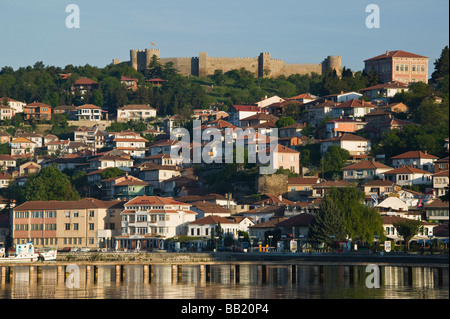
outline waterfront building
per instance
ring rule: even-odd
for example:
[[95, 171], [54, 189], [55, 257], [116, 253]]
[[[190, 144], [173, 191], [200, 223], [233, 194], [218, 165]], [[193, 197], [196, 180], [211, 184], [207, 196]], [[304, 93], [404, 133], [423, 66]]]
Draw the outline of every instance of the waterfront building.
[[116, 237], [119, 249], [156, 249], [161, 248], [165, 239], [188, 234], [188, 224], [194, 221], [197, 213], [191, 210], [189, 204], [177, 201], [170, 197], [146, 196], [138, 196], [124, 204], [124, 209], [120, 214], [122, 218], [121, 227], [121, 235]]
[[110, 233], [107, 238], [99, 236], [99, 231], [103, 231], [111, 227], [110, 217], [110, 213], [109, 209], [121, 202], [119, 201], [102, 201], [91, 197], [76, 201], [29, 201], [17, 206], [13, 209], [12, 220], [12, 240], [13, 244], [23, 244], [28, 242], [32, 242], [36, 248], [50, 247], [58, 249], [62, 249], [68, 247], [88, 248], [93, 249], [100, 248], [100, 243], [111, 239], [112, 234]]

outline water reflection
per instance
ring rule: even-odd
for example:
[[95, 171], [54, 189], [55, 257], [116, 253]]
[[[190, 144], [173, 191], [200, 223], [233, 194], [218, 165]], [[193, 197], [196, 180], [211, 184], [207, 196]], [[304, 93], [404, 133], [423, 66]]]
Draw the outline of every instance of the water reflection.
[[318, 298], [361, 299], [365, 298], [374, 299], [408, 298], [419, 299], [448, 299], [449, 293], [448, 268], [380, 266], [381, 288], [366, 288], [367, 273], [364, 266], [344, 266], [272, 265], [240, 264], [238, 265], [184, 265], [180, 267], [169, 265], [153, 265], [145, 269], [143, 265], [126, 265], [119, 274], [115, 266], [98, 266], [94, 271], [84, 266], [79, 266], [79, 287], [67, 288], [64, 274], [59, 273], [56, 266], [44, 266], [32, 271], [27, 267], [15, 267], [11, 279], [2, 276], [0, 284], [0, 299], [89, 299], [93, 298], [110, 299], [179, 299], [260, 299], [297, 298], [313, 299]]

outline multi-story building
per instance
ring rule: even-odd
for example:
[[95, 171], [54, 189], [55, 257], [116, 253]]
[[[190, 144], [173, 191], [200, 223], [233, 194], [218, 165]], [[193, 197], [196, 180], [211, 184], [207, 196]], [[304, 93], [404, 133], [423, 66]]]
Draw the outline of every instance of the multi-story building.
[[77, 110], [76, 111], [75, 115], [78, 121], [86, 120], [87, 121], [101, 121], [102, 119], [102, 112], [101, 108], [92, 104], [85, 104], [74, 108]]
[[414, 185], [431, 184], [432, 180], [432, 173], [427, 171], [422, 170], [411, 166], [405, 166], [390, 170], [382, 173], [387, 180], [392, 181], [399, 185], [406, 185], [410, 186]]
[[420, 151], [410, 151], [391, 157], [392, 163], [392, 167], [397, 168], [402, 167], [406, 165], [409, 166], [430, 172], [434, 172], [434, 163], [440, 158], [427, 153], [427, 151], [424, 152]]
[[50, 120], [51, 118], [52, 113], [52, 109], [49, 105], [42, 103], [38, 102], [34, 102], [23, 106], [24, 115], [27, 120], [31, 119], [42, 120]]
[[230, 236], [234, 239], [239, 239], [239, 232], [248, 232], [250, 227], [255, 225], [251, 219], [247, 217], [223, 217], [212, 215], [210, 215], [194, 221], [188, 224], [188, 236], [196, 236], [203, 237], [206, 239], [211, 239], [211, 233], [218, 234], [218, 229], [219, 223], [222, 230], [224, 236]]
[[449, 191], [448, 186], [449, 188], [449, 170], [445, 171], [439, 171], [439, 172], [432, 175], [432, 179], [434, 194], [437, 198], [444, 195]]
[[112, 144], [113, 148], [124, 152], [128, 154], [134, 158], [144, 158], [147, 150], [145, 146], [148, 141], [139, 134], [138, 133], [126, 131], [127, 132], [111, 133], [109, 134], [114, 136], [112, 141], [113, 145]]
[[75, 130], [74, 135], [74, 141], [83, 143], [87, 145], [91, 150], [96, 151], [106, 146], [106, 139], [107, 133], [101, 130], [96, 126], [93, 127], [79, 127]]
[[26, 157], [31, 156], [33, 155], [36, 147], [36, 144], [30, 140], [23, 137], [19, 137], [14, 139], [10, 142], [11, 152], [11, 156], [21, 157], [22, 156]]
[[72, 94], [74, 94], [78, 93], [82, 95], [85, 95], [88, 91], [92, 91], [99, 88], [99, 83], [91, 79], [82, 77], [75, 81], [71, 88]]
[[386, 53], [373, 57], [364, 61], [365, 63], [365, 70], [368, 74], [372, 69], [377, 73], [381, 82], [384, 83], [395, 81], [402, 82], [408, 84], [412, 82], [418, 82], [420, 81], [428, 83], [428, 57], [423, 56], [400, 50], [394, 51], [386, 51]]
[[15, 109], [11, 108], [12, 107], [1, 105], [0, 103], [0, 120], [4, 120], [9, 119], [9, 120], [13, 119], [13, 118], [15, 114]]
[[36, 248], [50, 247], [58, 249], [62, 249], [65, 247], [76, 247], [80, 248], [85, 247], [92, 249], [100, 248], [99, 243], [107, 239], [112, 239], [99, 236], [101, 231], [111, 227], [109, 209], [121, 201], [113, 201], [107, 202], [89, 198], [76, 201], [29, 201], [17, 206], [13, 209], [12, 220], [12, 238], [13, 244], [22, 244], [31, 241]]
[[12, 110], [13, 108], [15, 113], [22, 113], [24, 112], [23, 108], [26, 103], [15, 100], [8, 97], [4, 97], [0, 99], [0, 103], [4, 103], [5, 99], [7, 100], [8, 104], [8, 106], [12, 108]]
[[397, 82], [399, 81], [392, 81], [394, 82], [389, 82], [375, 85], [359, 90], [365, 97], [372, 99], [380, 97], [387, 97], [389, 98], [394, 96], [395, 94], [408, 91], [409, 87], [407, 83]]
[[140, 121], [146, 121], [157, 116], [157, 110], [152, 107], [148, 105], [145, 105], [125, 105], [122, 107], [117, 109], [117, 122], [128, 122], [129, 120]]
[[177, 201], [170, 197], [144, 196], [138, 196], [124, 204], [124, 209], [121, 213], [122, 219], [122, 228], [121, 235], [116, 237], [118, 241], [118, 248], [137, 249], [135, 248], [148, 249], [155, 249], [162, 248], [164, 239], [170, 238], [179, 235], [187, 235], [188, 223], [195, 221], [196, 213], [190, 209], [190, 205], [182, 202]]

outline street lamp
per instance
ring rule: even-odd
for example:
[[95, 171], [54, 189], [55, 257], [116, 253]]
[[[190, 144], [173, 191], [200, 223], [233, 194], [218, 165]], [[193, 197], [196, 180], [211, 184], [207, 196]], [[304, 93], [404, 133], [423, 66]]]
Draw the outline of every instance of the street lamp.
[[269, 251], [271, 246], [271, 241], [273, 237], [273, 235], [268, 235], [269, 241]]

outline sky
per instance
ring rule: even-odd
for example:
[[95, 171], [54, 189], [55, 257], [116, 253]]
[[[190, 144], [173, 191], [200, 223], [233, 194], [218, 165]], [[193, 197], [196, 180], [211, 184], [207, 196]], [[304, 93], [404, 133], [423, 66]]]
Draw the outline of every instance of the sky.
[[[329, 54], [342, 56], [342, 66], [358, 71], [364, 68], [364, 60], [389, 51], [402, 50], [429, 57], [429, 69], [433, 70], [435, 61], [449, 41], [449, 0], [342, 0], [338, 1], [318, 0], [313, 1], [291, 0], [86, 0], [0, 0], [0, 67], [9, 66], [15, 69], [41, 61], [45, 64], [63, 67], [67, 65], [89, 65], [103, 67], [111, 63], [113, 58], [130, 61], [130, 49], [156, 48], [160, 50], [161, 57], [193, 57], [205, 51], [212, 57], [256, 57], [262, 52], [269, 52], [272, 58], [284, 60], [288, 63], [321, 63]], [[74, 3], [79, 7], [80, 28], [68, 28], [65, 21], [72, 12], [66, 12], [66, 6]], [[379, 9], [379, 28], [367, 28], [365, 19], [374, 12], [366, 12], [366, 6], [376, 4]]]

